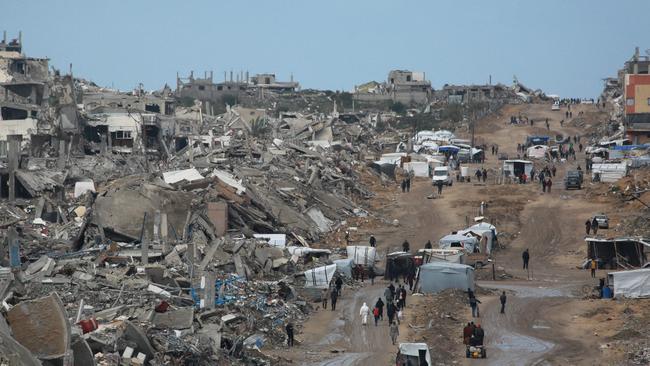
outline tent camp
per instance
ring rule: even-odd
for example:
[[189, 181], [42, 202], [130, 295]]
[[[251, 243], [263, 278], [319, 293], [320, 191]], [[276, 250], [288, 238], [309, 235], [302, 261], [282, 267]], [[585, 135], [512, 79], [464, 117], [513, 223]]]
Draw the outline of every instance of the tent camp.
[[443, 237], [439, 240], [439, 248], [444, 249], [456, 248], [460, 248], [464, 249], [466, 253], [473, 253], [478, 245], [480, 243], [476, 237], [456, 234], [450, 234]]
[[399, 345], [398, 354], [396, 358], [397, 365], [433, 365], [431, 359], [430, 351], [428, 345], [425, 343], [400, 343]]
[[533, 164], [531, 161], [523, 160], [505, 160], [503, 164], [503, 173], [505, 177], [518, 177], [525, 173], [528, 176], [530, 176], [530, 172], [533, 168]]
[[592, 180], [597, 181], [608, 183], [613, 183], [624, 177], [628, 174], [629, 170], [627, 163], [623, 162], [618, 163], [612, 162], [607, 162], [605, 163], [593, 163], [591, 167], [592, 169]]
[[446, 262], [430, 262], [419, 267], [419, 288], [422, 293], [435, 293], [450, 288], [456, 288], [465, 290], [469, 288], [474, 290], [474, 268], [466, 265]]
[[332, 264], [326, 266], [318, 267], [304, 272], [305, 278], [305, 287], [320, 288], [328, 288], [337, 268], [337, 264]]
[[490, 254], [493, 247], [496, 241], [496, 227], [488, 223], [483, 222], [472, 226], [466, 229], [458, 231], [457, 235], [471, 236], [475, 237], [478, 241], [478, 246], [473, 250], [476, 252]]
[[614, 297], [619, 298], [623, 297], [628, 298], [639, 298], [650, 297], [650, 269], [639, 269], [635, 270], [614, 272], [608, 273], [610, 285], [613, 284]]
[[352, 276], [353, 260], [349, 258], [345, 258], [347, 259], [343, 259], [333, 260], [333, 262], [337, 267], [337, 271], [343, 275], [349, 278], [352, 278]]
[[354, 264], [357, 265], [369, 266], [374, 265], [376, 258], [376, 248], [368, 246], [347, 246], [347, 254], [348, 258], [352, 259]]

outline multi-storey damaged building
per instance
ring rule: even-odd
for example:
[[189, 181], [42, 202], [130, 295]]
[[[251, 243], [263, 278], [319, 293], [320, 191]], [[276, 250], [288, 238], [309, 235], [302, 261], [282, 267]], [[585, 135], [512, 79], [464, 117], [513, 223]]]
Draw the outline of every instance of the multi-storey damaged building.
[[398, 102], [409, 105], [416, 104], [423, 104], [430, 101], [432, 93], [431, 82], [427, 80], [424, 72], [416, 72], [404, 70], [391, 70], [388, 75], [387, 81], [383, 83], [371, 82], [355, 87], [354, 100], [360, 102], [375, 103], [388, 102]]

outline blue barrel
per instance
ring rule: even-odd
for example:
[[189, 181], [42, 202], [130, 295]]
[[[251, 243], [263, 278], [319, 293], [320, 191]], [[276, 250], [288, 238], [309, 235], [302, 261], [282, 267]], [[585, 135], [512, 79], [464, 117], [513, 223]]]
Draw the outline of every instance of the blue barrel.
[[605, 298], [609, 299], [612, 298], [613, 294], [611, 288], [608, 286], [604, 286], [602, 292], [602, 297]]

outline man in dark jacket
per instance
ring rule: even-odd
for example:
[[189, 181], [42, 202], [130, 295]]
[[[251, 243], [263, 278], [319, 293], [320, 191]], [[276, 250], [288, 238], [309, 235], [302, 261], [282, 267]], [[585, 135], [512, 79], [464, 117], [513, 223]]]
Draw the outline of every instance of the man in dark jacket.
[[330, 297], [331, 301], [331, 311], [335, 311], [337, 301], [339, 292], [337, 291], [331, 291]]
[[469, 303], [470, 301], [470, 306], [472, 310], [472, 316], [475, 317], [480, 317], [480, 314], [478, 304], [481, 303], [476, 297], [471, 297]]
[[393, 301], [393, 292], [390, 287], [387, 287], [384, 291], [384, 295], [387, 304]]
[[523, 265], [523, 269], [528, 269], [529, 260], [530, 258], [529, 251], [527, 248], [522, 254]]
[[375, 235], [371, 235], [369, 241], [370, 248], [371, 247], [376, 247], [376, 240], [374, 236]]
[[287, 339], [288, 347], [293, 347], [294, 343], [294, 327], [291, 321], [285, 327], [287, 335]]
[[506, 291], [503, 291], [500, 297], [501, 309], [500, 313], [503, 314], [505, 313], [505, 306], [507, 298], [505, 292]]
[[376, 303], [375, 306], [379, 311], [379, 315], [378, 315], [381, 320], [383, 320], [383, 311], [384, 303], [381, 298], [379, 298]]
[[591, 226], [591, 220], [587, 220], [585, 223], [586, 234], [588, 235], [590, 234]]
[[342, 288], [343, 282], [341, 277], [339, 276], [338, 276], [335, 282], [337, 295], [340, 296], [342, 295]]
[[481, 346], [483, 345], [484, 337], [484, 332], [483, 328], [481, 328], [480, 324], [477, 324], [475, 329], [474, 331], [475, 345], [477, 346]]
[[591, 224], [591, 228], [594, 234], [595, 235], [596, 235], [598, 230], [599, 226], [597, 219], [594, 217]]
[[428, 241], [427, 242], [424, 247], [426, 249], [432, 249], [432, 244], [430, 240]]
[[403, 251], [405, 252], [409, 252], [410, 248], [410, 244], [406, 239], [402, 244]]

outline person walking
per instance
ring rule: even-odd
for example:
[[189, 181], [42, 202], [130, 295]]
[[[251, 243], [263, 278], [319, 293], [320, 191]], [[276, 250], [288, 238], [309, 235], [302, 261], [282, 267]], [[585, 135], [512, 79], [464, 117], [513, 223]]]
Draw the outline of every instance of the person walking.
[[591, 225], [591, 220], [587, 220], [585, 223], [586, 235], [590, 235]]
[[331, 289], [329, 286], [327, 289], [323, 289], [321, 296], [322, 301], [322, 305], [323, 309], [326, 309], [327, 307], [328, 298], [330, 297], [330, 293]]
[[375, 305], [376, 309], [377, 307], [379, 311], [379, 317], [382, 321], [384, 319], [383, 316], [383, 308], [385, 304], [384, 303], [381, 298], [382, 297], [379, 297]]
[[405, 193], [406, 191], [406, 181], [404, 178], [401, 182], [401, 185], [402, 193]]
[[285, 328], [287, 336], [287, 341], [288, 347], [293, 347], [294, 343], [294, 326], [292, 322], [288, 322]]
[[368, 276], [371, 282], [371, 285], [374, 285], [374, 280], [376, 276], [375, 270], [374, 269], [374, 265], [371, 265], [368, 270]]
[[379, 317], [379, 309], [376, 307], [374, 307], [373, 310], [373, 314], [375, 325], [376, 326], [378, 325]]
[[406, 304], [406, 300], [407, 292], [405, 288], [405, 287], [402, 286], [400, 290], [400, 300], [401, 304], [400, 305], [400, 309], [404, 309]]
[[363, 326], [367, 325], [367, 319], [370, 311], [365, 301], [360, 309], [359, 313], [361, 317], [362, 323]]
[[335, 290], [336, 291], [331, 291], [330, 295], [331, 305], [331, 311], [335, 311], [336, 307], [337, 300], [339, 295], [339, 291]]
[[595, 258], [592, 258], [590, 262], [591, 276], [592, 278], [596, 278], [596, 274], [597, 266], [598, 266], [597, 262]]
[[376, 238], [371, 234], [369, 239], [369, 243], [370, 247], [376, 247]]
[[437, 187], [438, 196], [440, 196], [442, 195], [443, 187], [443, 182], [440, 180], [439, 179], [436, 183]]
[[471, 323], [468, 322], [466, 326], [463, 329], [463, 344], [465, 345], [469, 345], [469, 342], [473, 333], [473, 329]]
[[393, 300], [393, 293], [390, 287], [387, 287], [384, 291], [384, 296], [386, 300], [386, 304], [388, 304], [392, 302]]
[[339, 275], [336, 280], [335, 282], [336, 288], [337, 296], [341, 296], [342, 294], [342, 288], [343, 282], [341, 276]]
[[397, 340], [397, 338], [399, 335], [399, 329], [398, 325], [394, 322], [391, 321], [389, 328], [389, 334], [393, 345], [395, 345]]
[[484, 168], [482, 171], [482, 178], [484, 183], [486, 183], [487, 177], [487, 170]]
[[523, 265], [523, 269], [528, 269], [529, 261], [530, 258], [529, 249], [526, 249], [522, 254]]
[[406, 239], [402, 244], [403, 251], [405, 252], [409, 252], [410, 248], [410, 244]]
[[551, 193], [551, 188], [553, 184], [551, 179], [549, 178], [551, 177], [548, 177], [546, 182], [547, 190], [548, 193]]
[[503, 314], [505, 313], [505, 306], [507, 298], [506, 295], [505, 291], [503, 291], [500, 297], [501, 309], [500, 313]]
[[387, 309], [387, 315], [389, 322], [389, 323], [393, 323], [393, 320], [395, 316], [395, 307], [392, 301], [389, 302], [388, 301], [386, 305]]
[[472, 297], [469, 302], [472, 310], [472, 317], [478, 317], [480, 316], [478, 303], [479, 304], [481, 303], [476, 297]]
[[599, 228], [599, 225], [597, 219], [594, 217], [591, 224], [592, 230], [594, 235], [596, 235]]
[[424, 247], [426, 249], [432, 249], [432, 244], [430, 240], [428, 240]]

